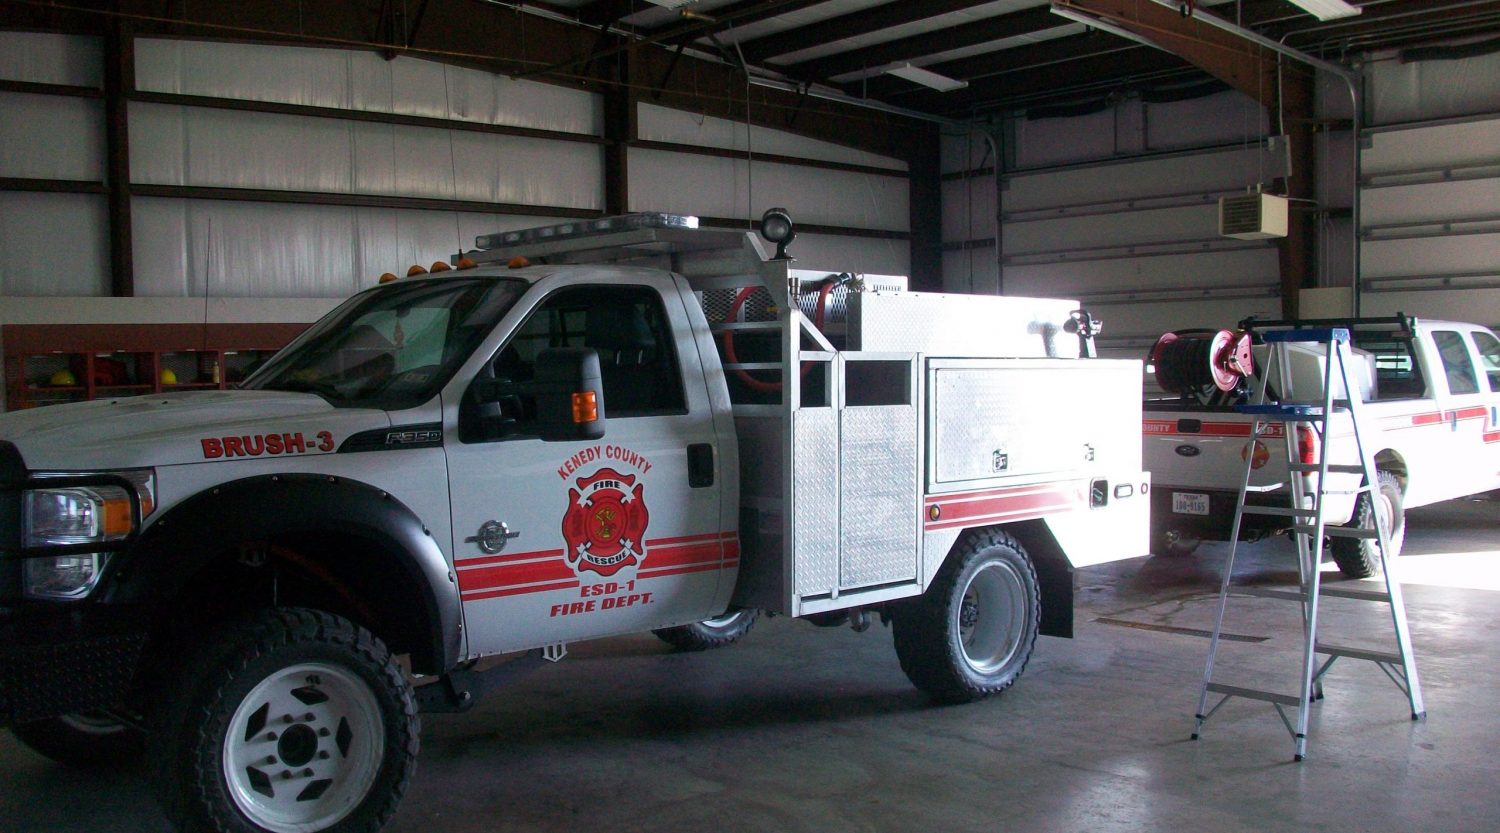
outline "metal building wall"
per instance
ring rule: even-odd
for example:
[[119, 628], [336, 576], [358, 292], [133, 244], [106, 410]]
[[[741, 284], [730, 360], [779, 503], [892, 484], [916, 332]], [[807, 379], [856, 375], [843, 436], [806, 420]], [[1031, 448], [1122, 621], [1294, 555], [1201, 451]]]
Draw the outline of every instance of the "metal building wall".
[[1379, 55], [1367, 65], [1373, 89], [1370, 105], [1373, 127], [1362, 155], [1361, 309], [1365, 314], [1384, 315], [1397, 312], [1500, 326], [1500, 54], [1447, 61], [1402, 62], [1396, 54]]
[[[800, 268], [908, 275], [910, 270], [909, 231], [909, 185], [906, 162], [780, 131], [681, 111], [642, 102], [637, 107], [639, 145], [630, 149], [628, 158], [630, 210], [666, 211], [747, 223], [772, 206], [786, 207], [798, 224], [821, 230], [800, 232], [792, 250]], [[702, 153], [705, 148], [728, 152], [721, 154]]]
[[[995, 152], [981, 136], [949, 136], [945, 141], [944, 223], [946, 284], [951, 290], [1080, 298], [1107, 321], [1102, 344], [1135, 351], [1164, 330], [1198, 326], [1226, 326], [1247, 315], [1279, 312], [1279, 275], [1276, 248], [1269, 242], [1228, 240], [1217, 235], [1217, 199], [1284, 174], [1285, 155], [1265, 146], [1267, 127], [1259, 105], [1239, 94], [1226, 92], [1188, 101], [1156, 104], [1130, 100], [1089, 115], [1014, 121], [998, 140], [1004, 165], [996, 187], [991, 187]], [[996, 216], [1000, 222], [999, 252], [994, 248]]]

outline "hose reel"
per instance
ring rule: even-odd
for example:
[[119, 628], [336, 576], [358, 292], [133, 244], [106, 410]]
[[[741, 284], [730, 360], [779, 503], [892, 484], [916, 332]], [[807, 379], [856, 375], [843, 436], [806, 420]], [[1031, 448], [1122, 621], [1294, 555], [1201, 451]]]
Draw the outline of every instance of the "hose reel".
[[1211, 385], [1221, 391], [1233, 391], [1245, 377], [1253, 373], [1252, 338], [1248, 332], [1223, 330], [1182, 330], [1163, 334], [1151, 349], [1149, 360], [1155, 369], [1156, 382], [1166, 391], [1181, 395], [1194, 395]]

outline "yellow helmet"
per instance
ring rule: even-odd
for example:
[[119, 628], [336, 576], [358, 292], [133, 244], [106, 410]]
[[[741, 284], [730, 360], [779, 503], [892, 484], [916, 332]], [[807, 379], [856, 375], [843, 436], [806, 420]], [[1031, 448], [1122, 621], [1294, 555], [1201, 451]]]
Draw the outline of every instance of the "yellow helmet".
[[166, 385], [174, 385], [178, 384], [178, 378], [174, 371], [170, 368], [163, 368], [159, 375], [161, 384]]
[[49, 385], [56, 387], [67, 387], [78, 385], [75, 375], [69, 370], [64, 369], [55, 372], [49, 379]]

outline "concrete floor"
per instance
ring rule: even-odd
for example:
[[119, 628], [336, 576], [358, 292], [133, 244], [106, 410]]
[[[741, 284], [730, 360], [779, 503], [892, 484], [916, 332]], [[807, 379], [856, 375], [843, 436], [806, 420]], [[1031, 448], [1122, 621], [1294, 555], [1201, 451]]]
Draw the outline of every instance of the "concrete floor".
[[[888, 630], [820, 630], [784, 618], [763, 622], [738, 646], [704, 654], [674, 654], [648, 635], [576, 647], [572, 655], [462, 716], [427, 716], [419, 771], [391, 833], [534, 831], [987, 831], [1436, 831], [1500, 830], [1500, 726], [1495, 710], [1500, 670], [1500, 502], [1460, 501], [1411, 512], [1407, 546], [1408, 604], [1429, 717], [1412, 723], [1403, 695], [1367, 662], [1336, 666], [1314, 716], [1309, 761], [1291, 763], [1291, 741], [1269, 705], [1235, 700], [1218, 713], [1199, 742], [1188, 741], [1207, 640], [1191, 631], [1209, 628], [1224, 547], [1206, 544], [1195, 557], [1135, 560], [1080, 572], [1076, 639], [1040, 639], [1030, 667], [1014, 690], [976, 705], [936, 708], [910, 687], [897, 665]], [[0, 831], [166, 831], [139, 775], [75, 773], [37, 757], [0, 732]], [[1293, 687], [1300, 627], [1295, 605], [1246, 597], [1226, 630], [1266, 641], [1232, 645], [1221, 656], [1222, 681]], [[1376, 605], [1329, 599], [1324, 637], [1348, 644], [1379, 644], [1350, 633], [1388, 634]], [[1288, 543], [1277, 540], [1246, 549], [1237, 576], [1264, 584], [1296, 581]], [[1277, 670], [1281, 677], [1261, 680], [1254, 669]]]

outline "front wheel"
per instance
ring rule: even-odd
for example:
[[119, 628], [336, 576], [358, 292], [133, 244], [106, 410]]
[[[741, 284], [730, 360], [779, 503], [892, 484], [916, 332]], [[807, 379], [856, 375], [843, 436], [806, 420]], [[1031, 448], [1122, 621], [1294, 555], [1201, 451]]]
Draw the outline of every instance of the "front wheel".
[[682, 651], [699, 651], [727, 646], [736, 642], [750, 631], [758, 617], [759, 611], [753, 608], [734, 608], [719, 617], [691, 624], [654, 630], [655, 636]]
[[[1378, 494], [1375, 503], [1379, 511], [1373, 510], [1369, 492], [1360, 494], [1350, 527], [1374, 528], [1372, 512], [1386, 530], [1391, 550], [1389, 557], [1394, 558], [1400, 555], [1404, 541], [1405, 530], [1404, 507], [1399, 479], [1390, 471], [1377, 471]], [[1351, 578], [1365, 578], [1377, 574], [1381, 563], [1378, 541], [1371, 539], [1329, 537], [1329, 548], [1331, 556], [1344, 575]]]
[[1040, 592], [1035, 569], [1023, 547], [1012, 536], [998, 530], [969, 533], [953, 551], [924, 595], [893, 606], [893, 637], [901, 668], [916, 686], [941, 703], [961, 703], [977, 700], [1010, 687], [1024, 670], [1034, 647], [1040, 620]]
[[340, 617], [307, 609], [269, 610], [210, 644], [169, 709], [156, 757], [162, 768], [161, 798], [168, 815], [184, 833], [298, 833], [376, 831], [394, 812], [414, 771], [420, 726], [410, 684], [384, 644], [368, 631]]
[[14, 726], [12, 731], [25, 746], [55, 761], [78, 768], [94, 768], [114, 766], [137, 758], [144, 752], [145, 736], [143, 732], [103, 712], [81, 712]]

